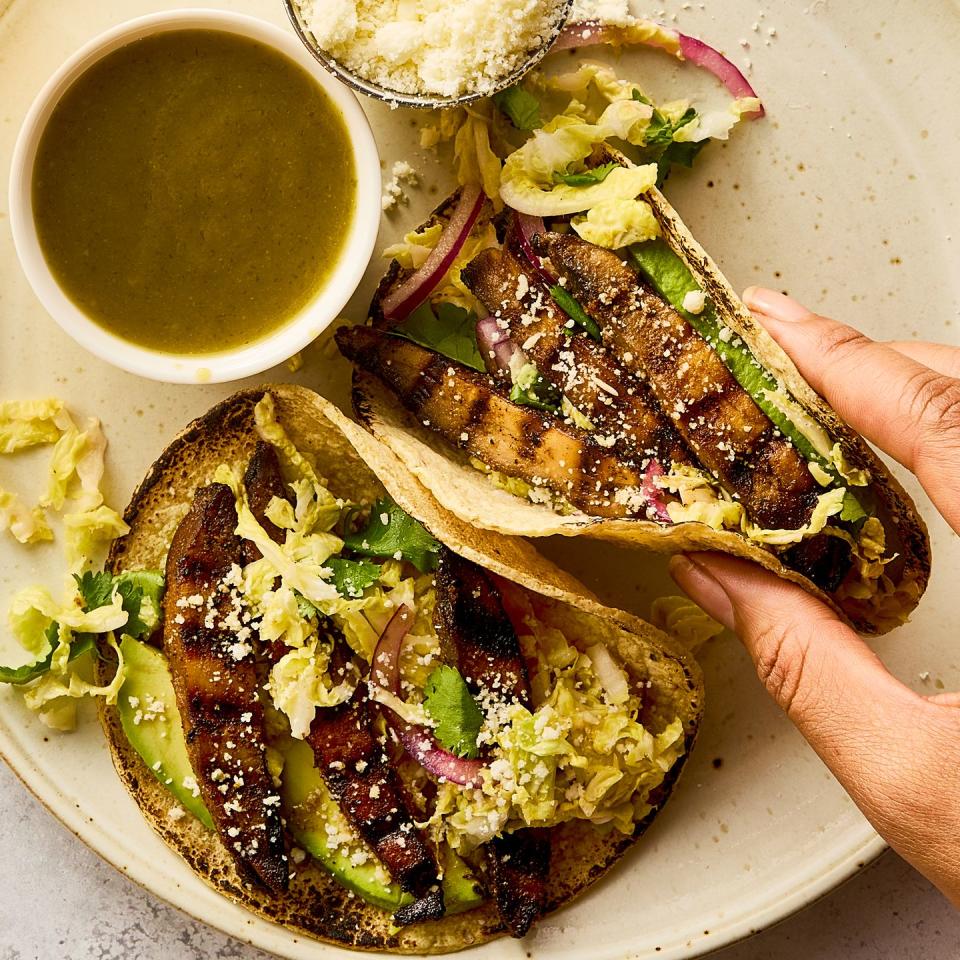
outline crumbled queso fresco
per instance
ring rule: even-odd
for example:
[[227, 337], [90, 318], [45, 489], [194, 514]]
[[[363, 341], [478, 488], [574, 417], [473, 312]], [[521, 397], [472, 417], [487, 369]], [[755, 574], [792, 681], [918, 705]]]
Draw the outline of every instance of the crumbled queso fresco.
[[557, 18], [560, 0], [300, 0], [299, 6], [305, 23], [321, 48], [351, 73], [398, 93], [452, 97], [470, 93], [490, 94], [499, 81], [523, 63], [530, 51], [542, 45], [550, 35]]

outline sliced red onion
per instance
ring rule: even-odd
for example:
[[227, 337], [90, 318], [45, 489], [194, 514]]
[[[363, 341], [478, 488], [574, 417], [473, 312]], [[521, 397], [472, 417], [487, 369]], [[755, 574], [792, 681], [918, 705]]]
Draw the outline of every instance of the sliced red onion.
[[491, 316], [487, 316], [478, 321], [476, 331], [478, 346], [488, 368], [492, 365], [495, 369], [490, 372], [506, 372], [510, 370], [512, 362], [517, 353], [522, 353], [521, 349], [500, 326], [496, 319]]
[[[758, 98], [757, 93], [738, 67], [716, 49], [696, 38], [664, 27], [664, 32], [676, 39], [679, 45], [679, 56], [708, 71], [721, 81], [730, 93], [737, 98], [747, 97]], [[591, 45], [632, 43], [622, 28], [597, 21], [581, 21], [566, 26], [552, 49], [559, 50]], [[758, 119], [766, 114], [762, 104], [758, 110], [744, 115], [745, 119]], [[651, 38], [647, 45], [670, 51], [663, 43]]]
[[396, 696], [400, 695], [399, 660], [402, 643], [413, 624], [414, 618], [411, 609], [404, 604], [397, 609], [384, 630], [376, 646], [371, 664], [371, 678], [375, 684], [387, 690]]
[[558, 281], [556, 276], [544, 267], [542, 259], [533, 251], [532, 238], [546, 231], [543, 219], [514, 211], [515, 235], [521, 251], [530, 264], [534, 267], [545, 284], [549, 287], [556, 285]]
[[[428, 727], [408, 723], [387, 705], [377, 703], [387, 723], [396, 734], [407, 753], [427, 770], [437, 776], [462, 785], [472, 786], [480, 784], [480, 773], [486, 765], [483, 761], [460, 758], [439, 746]], [[399, 658], [403, 642], [414, 621], [413, 613], [407, 605], [400, 605], [381, 635], [374, 652], [371, 665], [371, 682], [396, 696], [400, 696]]]
[[651, 459], [644, 473], [643, 480], [641, 486], [641, 492], [648, 502], [649, 508], [653, 510], [658, 520], [673, 524], [663, 497], [663, 491], [655, 482], [657, 478], [665, 474], [657, 459]]
[[430, 773], [454, 783], [471, 787], [480, 785], [482, 770], [486, 768], [486, 763], [480, 760], [472, 760], [459, 757], [439, 746], [427, 727], [405, 723], [391, 708], [381, 705], [381, 709], [388, 724], [395, 732], [407, 753]]
[[[736, 98], [758, 98], [755, 90], [739, 68], [721, 53], [701, 40], [681, 33], [679, 36], [681, 53], [685, 59], [709, 72], [722, 82], [729, 92]], [[766, 115], [762, 103], [758, 110], [748, 114], [744, 114], [744, 118], [757, 119]]]
[[384, 318], [391, 323], [400, 323], [423, 303], [440, 282], [461, 250], [475, 223], [485, 203], [485, 196], [478, 185], [469, 185], [462, 188], [458, 203], [437, 244], [423, 265], [395, 290], [385, 297], [382, 303]]

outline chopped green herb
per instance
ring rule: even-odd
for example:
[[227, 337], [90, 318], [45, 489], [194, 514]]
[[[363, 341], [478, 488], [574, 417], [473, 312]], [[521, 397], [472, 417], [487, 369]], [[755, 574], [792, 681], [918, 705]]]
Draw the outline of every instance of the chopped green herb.
[[508, 118], [516, 129], [523, 131], [531, 131], [539, 128], [543, 125], [542, 121], [539, 101], [530, 93], [520, 86], [512, 86], [494, 95], [492, 99], [497, 106]]
[[[672, 121], [654, 106], [652, 117], [644, 136], [645, 151], [650, 162], [656, 162], [658, 166], [658, 186], [662, 186], [674, 164], [691, 167], [696, 157], [709, 141], [691, 142], [678, 142], [675, 138], [677, 132], [698, 117], [696, 108], [689, 107], [679, 119]], [[632, 96], [634, 100], [653, 106], [652, 102], [639, 91], [634, 89]]]
[[658, 167], [658, 186], [662, 186], [669, 174], [672, 167], [678, 165], [688, 168], [692, 167], [695, 160], [703, 148], [707, 146], [709, 139], [697, 142], [684, 142], [674, 141], [666, 149], [657, 161]]
[[597, 167], [576, 172], [553, 172], [553, 180], [554, 184], [565, 184], [569, 186], [588, 186], [603, 182], [607, 177], [619, 164], [611, 162]]
[[77, 585], [78, 591], [83, 601], [83, 610], [88, 612], [112, 603], [114, 582], [113, 577], [108, 571], [95, 572], [87, 571], [80, 575], [74, 574], [73, 578]]
[[556, 285], [550, 288], [550, 293], [557, 304], [567, 315], [591, 337], [598, 342], [601, 340], [601, 330], [595, 321], [589, 317], [577, 300], [560, 285]]
[[332, 558], [325, 563], [333, 572], [332, 580], [337, 591], [342, 597], [355, 599], [361, 597], [365, 589], [371, 586], [378, 580], [380, 573], [380, 566], [370, 561], [364, 560], [357, 561], [339, 558]]
[[[51, 647], [50, 651], [44, 659], [32, 664], [27, 664], [17, 668], [0, 667], [0, 682], [16, 685], [21, 685], [31, 682], [49, 671], [52, 662], [53, 652], [58, 644], [59, 624], [53, 621], [47, 628], [45, 635]], [[73, 635], [67, 660], [72, 661], [91, 650], [96, 642], [93, 634], [84, 633]]]
[[[164, 579], [161, 574], [151, 571], [124, 572], [115, 577], [105, 571], [96, 573], [88, 571], [74, 576], [84, 611], [88, 612], [111, 604], [115, 588], [122, 599], [122, 605], [129, 617], [121, 632], [137, 639], [150, 635], [158, 620]], [[59, 642], [59, 624], [53, 621], [44, 632], [51, 649], [43, 660], [16, 668], [0, 667], [0, 682], [21, 685], [31, 682], [49, 671], [54, 650]], [[77, 633], [71, 637], [68, 660], [72, 662], [96, 647], [96, 635], [91, 633]]]
[[428, 303], [422, 304], [399, 326], [393, 330], [393, 334], [409, 340], [479, 372], [487, 372], [477, 343], [475, 314], [451, 303], [439, 302], [435, 308]]
[[301, 594], [295, 591], [296, 601], [299, 615], [302, 620], [309, 620], [318, 616], [319, 611], [315, 605]]
[[447, 665], [442, 665], [432, 672], [425, 686], [424, 708], [435, 723], [434, 734], [441, 745], [458, 756], [474, 759], [478, 756], [477, 738], [483, 721], [483, 715], [470, 693], [465, 681], [457, 669]]
[[377, 501], [374, 505], [366, 528], [344, 537], [344, 545], [356, 554], [385, 558], [397, 557], [408, 560], [423, 573], [436, 569], [440, 545], [421, 524], [404, 511], [390, 497]]
[[[83, 602], [83, 609], [87, 612], [111, 604], [115, 589], [122, 599], [122, 608], [128, 613], [128, 620], [121, 632], [137, 639], [149, 634], [157, 623], [164, 582], [162, 575], [152, 571], [139, 571], [123, 572], [115, 576], [106, 571], [95, 573], [87, 571], [80, 575], [73, 575]], [[148, 602], [148, 611], [143, 610], [145, 597]]]

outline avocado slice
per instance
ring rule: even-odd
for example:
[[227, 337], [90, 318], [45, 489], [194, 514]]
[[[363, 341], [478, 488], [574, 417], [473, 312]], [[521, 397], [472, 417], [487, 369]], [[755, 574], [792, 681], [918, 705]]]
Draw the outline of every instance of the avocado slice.
[[[386, 881], [384, 872], [371, 852], [368, 860], [359, 864], [352, 863], [350, 855], [339, 848], [331, 849], [329, 831], [335, 836], [353, 834], [352, 828], [329, 793], [321, 775], [315, 766], [312, 749], [305, 742], [292, 739], [280, 747], [284, 757], [281, 792], [288, 817], [288, 825], [297, 843], [313, 856], [345, 887], [376, 907], [392, 913], [412, 901], [411, 895], [403, 891], [398, 884]], [[444, 845], [442, 858], [444, 898], [448, 915], [468, 911], [484, 901], [478, 881], [465, 861]]]
[[[118, 694], [117, 706], [123, 729], [129, 741], [154, 776], [170, 791], [183, 807], [210, 830], [215, 829], [212, 820], [201, 798], [183, 784], [185, 780], [190, 782], [194, 775], [187, 751], [184, 733], [170, 673], [164, 655], [154, 648], [125, 634], [119, 646], [128, 672]], [[162, 704], [162, 711], [152, 709], [153, 704]]]
[[757, 405], [806, 460], [817, 464], [832, 477], [836, 485], [847, 486], [841, 519], [854, 522], [869, 515], [837, 470], [814, 447], [805, 435], [770, 399], [768, 392], [777, 393], [782, 389], [776, 378], [759, 363], [745, 343], [738, 337], [730, 337], [730, 331], [721, 324], [713, 304], [708, 300], [702, 312], [696, 315], [684, 309], [683, 304], [687, 293], [702, 291], [700, 287], [684, 262], [662, 239], [631, 245], [629, 251], [633, 262], [654, 288], [713, 348], [739, 384], [753, 399]]
[[[119, 645], [128, 671], [118, 695], [117, 706], [125, 735], [152, 773], [188, 811], [209, 829], [214, 829], [212, 819], [202, 800], [183, 784], [194, 776], [188, 753], [171, 677], [164, 655], [159, 650], [125, 635]], [[289, 738], [278, 746], [284, 757], [281, 793], [289, 819], [288, 824], [296, 842], [318, 860], [342, 885], [375, 906], [392, 913], [413, 900], [396, 884], [384, 880], [384, 872], [373, 857], [361, 864], [351, 863], [349, 855], [331, 847], [327, 827], [332, 826], [334, 835], [353, 832], [314, 765], [313, 752], [307, 743]], [[478, 880], [467, 863], [447, 847], [442, 848], [443, 884], [447, 915], [461, 913], [479, 906], [484, 900]], [[151, 709], [156, 703], [162, 704], [162, 710]]]

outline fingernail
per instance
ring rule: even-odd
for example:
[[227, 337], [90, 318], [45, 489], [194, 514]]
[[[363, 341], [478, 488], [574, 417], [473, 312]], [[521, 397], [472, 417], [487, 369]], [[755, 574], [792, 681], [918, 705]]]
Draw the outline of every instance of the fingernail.
[[811, 316], [811, 312], [801, 304], [792, 298], [780, 292], [760, 287], [752, 286], [743, 292], [743, 301], [747, 307], [754, 311], [774, 319], [789, 322], [797, 322], [805, 320]]
[[729, 597], [717, 579], [702, 565], [687, 555], [679, 554], [670, 559], [668, 567], [670, 574], [680, 587], [709, 615], [729, 629], [734, 630], [734, 611]]

